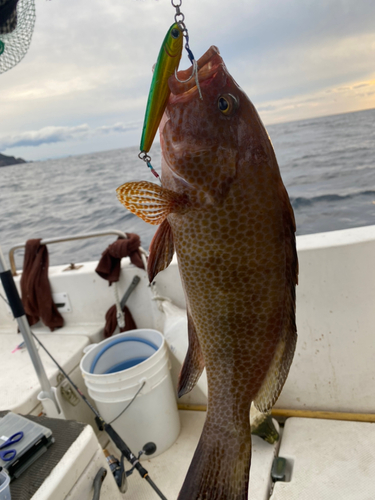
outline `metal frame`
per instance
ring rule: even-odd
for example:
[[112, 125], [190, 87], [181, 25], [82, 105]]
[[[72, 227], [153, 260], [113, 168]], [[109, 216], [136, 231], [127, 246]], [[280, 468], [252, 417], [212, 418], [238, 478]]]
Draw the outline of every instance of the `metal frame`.
[[[111, 235], [116, 235], [120, 238], [127, 239], [126, 233], [118, 230], [108, 230], [110, 231], [88, 233], [84, 234], [73, 235], [62, 237], [50, 238], [41, 240], [41, 244], [47, 245], [48, 244], [58, 243], [62, 242], [100, 237]], [[17, 271], [15, 263], [14, 252], [18, 249], [26, 247], [26, 243], [22, 243], [12, 247], [9, 251], [9, 260], [11, 271], [13, 276], [17, 276]], [[145, 252], [140, 246], [141, 253]]]

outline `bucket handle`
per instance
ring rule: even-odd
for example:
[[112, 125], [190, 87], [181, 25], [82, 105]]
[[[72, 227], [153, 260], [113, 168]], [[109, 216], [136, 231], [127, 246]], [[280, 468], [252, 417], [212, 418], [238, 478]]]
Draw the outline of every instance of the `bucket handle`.
[[93, 373], [100, 358], [106, 351], [115, 345], [116, 345], [123, 342], [128, 342], [133, 341], [143, 343], [149, 346], [155, 350], [155, 351], [159, 350], [157, 346], [151, 342], [145, 339], [137, 337], [124, 337], [120, 338], [114, 339], [113, 340], [104, 346], [103, 347], [96, 355], [93, 361], [90, 369], [90, 373]]
[[131, 405], [142, 390], [145, 385], [146, 385], [147, 381], [146, 377], [139, 380], [140, 385], [141, 383], [140, 387], [131, 400], [127, 405], [120, 413], [120, 414], [111, 421], [108, 425], [110, 425], [114, 423], [118, 418], [123, 415], [123, 414]]

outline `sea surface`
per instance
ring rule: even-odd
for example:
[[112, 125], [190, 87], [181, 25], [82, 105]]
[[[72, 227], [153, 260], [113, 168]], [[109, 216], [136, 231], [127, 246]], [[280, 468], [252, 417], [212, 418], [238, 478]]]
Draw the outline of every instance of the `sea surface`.
[[[147, 250], [157, 226], [147, 224], [128, 212], [117, 200], [115, 191], [118, 186], [130, 180], [155, 180], [144, 163], [137, 158], [138, 147], [128, 148], [23, 164], [0, 168], [0, 244], [5, 255], [13, 245], [25, 242], [28, 238], [47, 238], [114, 229], [140, 234], [142, 246]], [[267, 126], [267, 128], [275, 149], [283, 179], [288, 191], [295, 212], [298, 235], [328, 231], [375, 224], [375, 109], [364, 111]], [[105, 249], [117, 237], [112, 236], [99, 238], [49, 245], [50, 265], [63, 264], [88, 260], [97, 260]], [[153, 165], [157, 171], [160, 164], [160, 145], [154, 145], [152, 151]], [[23, 251], [18, 250], [16, 259], [18, 266], [22, 265]]]

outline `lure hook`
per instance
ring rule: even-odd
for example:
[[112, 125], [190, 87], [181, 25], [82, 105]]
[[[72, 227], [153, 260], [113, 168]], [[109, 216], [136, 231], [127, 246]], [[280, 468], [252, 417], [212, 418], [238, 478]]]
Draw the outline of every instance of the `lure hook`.
[[190, 81], [194, 76], [200, 99], [203, 100], [203, 99], [200, 87], [198, 75], [198, 65], [195, 59], [194, 58], [192, 62], [193, 66], [192, 73], [188, 79], [184, 80], [180, 80], [177, 75], [177, 71], [175, 68], [175, 76], [176, 80], [180, 83], [186, 83]]

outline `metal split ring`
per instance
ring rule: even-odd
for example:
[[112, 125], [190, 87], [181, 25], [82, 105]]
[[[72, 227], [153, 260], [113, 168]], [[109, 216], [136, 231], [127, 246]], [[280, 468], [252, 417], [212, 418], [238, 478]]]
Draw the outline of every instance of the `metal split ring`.
[[188, 31], [186, 26], [184, 22], [182, 21], [176, 21], [182, 33], [185, 38], [188, 38]]
[[[183, 13], [181, 12], [177, 12], [174, 17], [176, 23], [180, 25], [180, 24], [185, 26], [184, 23], [185, 17]], [[180, 17], [182, 19], [177, 19]], [[186, 30], [186, 27], [185, 28]]]
[[151, 158], [145, 151], [141, 151], [138, 155], [139, 158], [147, 163], [151, 162]]

